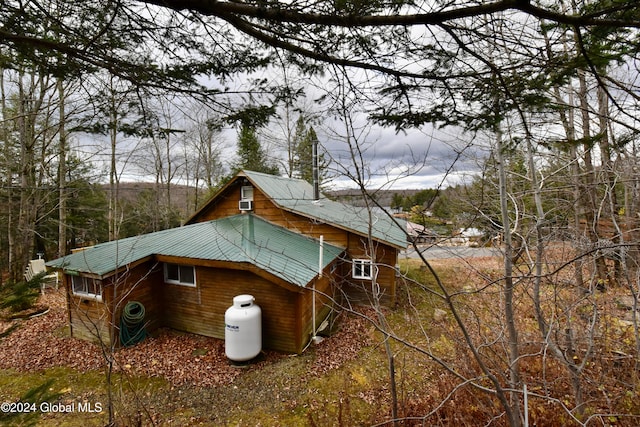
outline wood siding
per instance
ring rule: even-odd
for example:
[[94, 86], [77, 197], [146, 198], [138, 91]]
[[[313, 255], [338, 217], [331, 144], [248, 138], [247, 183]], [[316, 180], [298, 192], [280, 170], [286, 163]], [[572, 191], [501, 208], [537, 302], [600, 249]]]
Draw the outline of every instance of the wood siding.
[[[368, 243], [366, 238], [352, 234], [350, 237], [347, 249], [350, 259], [344, 260], [342, 265], [341, 276], [345, 279], [342, 285], [346, 296], [350, 299], [352, 303], [369, 304], [378, 302], [387, 306], [393, 306], [396, 301], [396, 276], [397, 250], [390, 246], [375, 242], [372, 246], [374, 252], [372, 257], [371, 247]], [[360, 279], [354, 279], [352, 276], [352, 259], [371, 259], [378, 270], [376, 292], [379, 292], [379, 301], [374, 301], [374, 292], [372, 280]]]
[[[254, 214], [270, 222], [307, 236], [318, 238], [323, 235], [326, 242], [337, 246], [346, 247], [349, 233], [334, 226], [323, 223], [318, 223], [306, 217], [280, 209], [258, 189], [254, 187]], [[199, 222], [213, 220], [239, 214], [238, 203], [240, 199], [240, 185], [237, 181], [216, 197], [215, 201], [190, 222]]]
[[225, 337], [225, 312], [233, 303], [233, 297], [242, 294], [253, 295], [262, 312], [263, 347], [288, 352], [299, 352], [299, 345], [295, 333], [298, 321], [296, 307], [297, 295], [250, 272], [238, 270], [197, 267], [196, 272], [197, 287], [193, 288], [179, 285], [163, 284], [162, 294], [164, 298], [164, 324], [171, 328], [222, 339]]
[[[72, 335], [81, 339], [96, 340], [101, 337], [105, 344], [117, 340], [122, 310], [128, 301], [138, 301], [145, 306], [146, 329], [151, 333], [161, 326], [207, 336], [224, 339], [224, 312], [232, 305], [233, 297], [242, 294], [252, 294], [262, 311], [263, 348], [295, 353], [301, 352], [313, 334], [313, 286], [293, 291], [272, 282], [249, 271], [201, 266], [196, 267], [197, 287], [192, 287], [165, 283], [161, 263], [149, 262], [140, 265], [115, 279], [103, 282], [103, 302], [73, 295], [70, 290], [68, 276], [65, 276], [70, 310], [70, 320]], [[351, 263], [338, 261], [326, 269], [323, 277], [315, 282], [316, 329], [332, 309], [331, 299], [334, 295], [336, 283], [344, 282], [339, 276], [340, 272], [350, 279]], [[348, 286], [353, 294], [366, 301], [371, 281], [359, 281]], [[388, 270], [381, 268], [381, 274]]]
[[156, 263], [146, 262], [135, 267], [129, 271], [109, 278], [102, 282], [102, 301], [83, 296], [73, 294], [69, 276], [64, 276], [65, 286], [67, 290], [69, 310], [69, 318], [72, 336], [83, 339], [95, 341], [101, 340], [107, 344], [118, 341], [120, 322], [122, 311], [128, 301], [137, 301], [143, 304], [145, 308], [145, 327], [149, 333], [162, 326], [160, 314], [162, 310], [161, 301], [154, 291], [155, 284], [163, 280], [162, 271]]
[[117, 301], [113, 309], [114, 313], [112, 320], [119, 334], [120, 323], [123, 309], [129, 301], [136, 301], [142, 304], [145, 309], [145, 327], [148, 333], [152, 333], [160, 327], [164, 326], [162, 320], [161, 314], [163, 310], [162, 303], [162, 299], [158, 297], [157, 288], [163, 281], [163, 276], [162, 265], [156, 262], [150, 261], [139, 265], [127, 272], [121, 274], [117, 277], [110, 278], [109, 287], [115, 292], [114, 301]]
[[[344, 287], [345, 293], [352, 298], [352, 302], [369, 303], [371, 299], [371, 281], [351, 279], [351, 259], [364, 258], [372, 258], [378, 267], [378, 274], [377, 281], [380, 288], [382, 304], [390, 306], [395, 305], [396, 279], [396, 269], [398, 250], [392, 246], [378, 242], [374, 242], [375, 256], [371, 255], [366, 237], [348, 231], [326, 223], [320, 223], [304, 216], [280, 209], [263, 193], [259, 189], [254, 187], [254, 214], [266, 220], [298, 233], [318, 239], [322, 235], [325, 242], [341, 247], [346, 247], [348, 256], [343, 262], [337, 279]], [[217, 196], [213, 203], [203, 210], [197, 218], [193, 218], [192, 222], [196, 222], [217, 219], [240, 213], [238, 206], [240, 195], [241, 179], [238, 179]]]
[[[298, 354], [306, 343], [300, 331], [311, 329], [311, 325], [304, 325], [300, 313], [307, 313], [311, 307], [299, 307], [305, 300], [299, 292], [292, 292], [249, 272], [236, 270], [196, 267], [197, 287], [191, 287], [165, 283], [161, 270], [157, 268], [142, 281], [135, 281], [135, 275], [144, 274], [142, 265], [139, 272], [132, 272], [127, 281], [114, 288], [121, 293], [118, 304], [112, 304], [114, 286], [110, 283], [103, 291], [103, 303], [69, 294], [71, 331], [74, 337], [95, 341], [99, 335], [106, 344], [118, 339], [119, 321], [123, 308], [128, 301], [140, 301], [145, 307], [146, 326], [149, 333], [162, 326], [183, 331], [223, 339], [225, 330], [224, 313], [233, 303], [233, 297], [242, 294], [252, 294], [262, 311], [263, 348]], [[116, 307], [113, 316], [107, 305]]]
[[[239, 209], [239, 203], [241, 196], [241, 180], [237, 180], [232, 183], [221, 193], [217, 195], [215, 199], [206, 203], [209, 203], [204, 210], [200, 212], [188, 222], [192, 223], [208, 221], [232, 216], [241, 213]], [[254, 190], [254, 199], [255, 201], [257, 191]]]
[[109, 294], [109, 290], [103, 288], [102, 301], [91, 298], [75, 295], [72, 290], [71, 277], [67, 275], [63, 275], [63, 283], [67, 296], [67, 300], [69, 312], [69, 318], [70, 332], [73, 337], [95, 342], [102, 342], [106, 345], [111, 345], [111, 315], [108, 309]]
[[[313, 333], [313, 308], [315, 287], [316, 328], [332, 310], [331, 298], [344, 293], [353, 302], [370, 303], [372, 280], [356, 280], [351, 277], [351, 260], [355, 258], [372, 259], [378, 267], [377, 279], [383, 304], [392, 305], [395, 301], [395, 266], [397, 262], [397, 248], [376, 241], [372, 255], [366, 238], [338, 227], [280, 209], [258, 189], [254, 187], [253, 198], [255, 215], [295, 232], [315, 238], [323, 236], [325, 242], [346, 248], [346, 256], [325, 269], [324, 277], [302, 289], [248, 265], [210, 262], [193, 260], [196, 265], [196, 286], [192, 287], [165, 283], [161, 261], [189, 265], [189, 260], [155, 257], [119, 274], [118, 279], [108, 279], [103, 284], [103, 301], [89, 300], [71, 294], [69, 277], [64, 278], [68, 296], [72, 336], [89, 339], [101, 336], [108, 341], [117, 338], [122, 309], [128, 301], [138, 301], [145, 306], [148, 331], [152, 332], [161, 326], [222, 339], [225, 335], [224, 313], [232, 304], [234, 295], [252, 294], [262, 311], [263, 348], [296, 353], [302, 352]], [[208, 206], [191, 219], [191, 223], [218, 219], [239, 214], [241, 178], [226, 187]]]
[[[192, 333], [223, 339], [225, 335], [224, 313], [233, 304], [233, 297], [242, 294], [252, 294], [262, 311], [263, 347], [284, 352], [299, 353], [308, 341], [311, 328], [310, 322], [311, 298], [304, 295], [311, 294], [310, 290], [298, 289], [294, 292], [248, 271], [196, 266], [196, 287], [164, 283], [162, 264], [149, 262], [139, 266], [118, 278], [116, 287], [113, 280], [103, 285], [103, 302], [80, 297], [69, 293], [70, 320], [72, 335], [81, 339], [96, 340], [99, 335], [107, 343], [117, 340], [122, 310], [128, 301], [137, 301], [145, 305], [145, 318], [147, 330], [151, 333], [161, 326]], [[317, 304], [320, 313], [325, 304]]]
[[308, 288], [308, 290], [301, 295], [301, 307], [306, 307], [307, 309], [302, 311], [301, 315], [303, 328], [300, 334], [302, 338], [302, 344], [306, 345], [313, 336], [314, 331], [313, 324], [313, 318], [314, 294], [315, 296], [315, 311], [316, 309], [315, 327], [316, 331], [321, 324], [329, 315], [334, 308], [333, 300], [335, 299], [334, 290], [335, 292], [335, 280], [325, 272], [322, 278], [315, 280], [314, 284]]

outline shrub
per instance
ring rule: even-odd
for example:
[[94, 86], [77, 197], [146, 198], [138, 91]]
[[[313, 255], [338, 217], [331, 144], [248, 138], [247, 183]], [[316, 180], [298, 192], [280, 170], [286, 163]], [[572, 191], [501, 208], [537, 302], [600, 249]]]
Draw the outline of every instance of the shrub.
[[0, 309], [7, 310], [11, 313], [15, 313], [29, 309], [34, 305], [38, 297], [39, 291], [43, 282], [45, 273], [42, 273], [34, 276], [30, 281], [8, 282], [0, 288]]

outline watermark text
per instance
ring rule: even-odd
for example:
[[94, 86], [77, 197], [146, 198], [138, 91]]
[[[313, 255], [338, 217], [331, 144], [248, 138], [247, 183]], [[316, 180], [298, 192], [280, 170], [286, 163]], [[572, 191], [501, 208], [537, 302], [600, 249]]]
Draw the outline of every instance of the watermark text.
[[101, 402], [70, 402], [66, 403], [62, 402], [45, 402], [37, 403], [16, 401], [18, 402], [6, 402], [0, 403], [0, 412], [6, 414], [35, 413], [35, 412], [46, 413], [101, 413], [103, 410], [103, 406]]

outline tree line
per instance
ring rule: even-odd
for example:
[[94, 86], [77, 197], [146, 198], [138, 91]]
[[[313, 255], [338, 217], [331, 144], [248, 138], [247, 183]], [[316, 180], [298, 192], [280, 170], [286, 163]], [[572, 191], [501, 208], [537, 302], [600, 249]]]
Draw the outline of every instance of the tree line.
[[[289, 141], [281, 142], [269, 154], [258, 138], [258, 124], [238, 121], [237, 142], [233, 151], [234, 144], [222, 135], [224, 126], [234, 126], [236, 119], [196, 113], [188, 123], [179, 120], [179, 108], [150, 97], [144, 99], [130, 98], [130, 92], [111, 92], [110, 106], [114, 109], [96, 109], [96, 105], [78, 98], [83, 90], [97, 89], [85, 82], [66, 83], [46, 75], [36, 76], [32, 70], [17, 71], [4, 69], [0, 83], [2, 94], [2, 143], [0, 196], [4, 202], [0, 211], [3, 227], [0, 243], [4, 255], [0, 265], [15, 280], [21, 277], [28, 260], [40, 256], [48, 259], [65, 254], [77, 247], [177, 226], [231, 176], [242, 168], [273, 174], [284, 173], [311, 181], [312, 177], [312, 146], [319, 143], [312, 127], [300, 113]], [[132, 186], [122, 187], [121, 183], [139, 179], [152, 183], [133, 200], [128, 195]], [[190, 190], [179, 206], [171, 199], [177, 185]], [[280, 157], [279, 152], [286, 152], [289, 158]], [[93, 85], [100, 84], [96, 76]]]
[[[316, 98], [327, 106], [321, 114], [340, 122], [340, 139], [348, 149], [348, 164], [333, 165], [367, 195], [369, 173], [391, 174], [391, 170], [371, 171], [366, 161], [367, 126], [373, 123], [405, 131], [430, 127], [454, 129], [461, 143], [445, 171], [455, 173], [458, 160], [470, 154], [477, 158], [479, 177], [438, 195], [448, 209], [458, 209], [465, 220], [499, 232], [504, 242], [500, 278], [489, 278], [486, 287], [500, 301], [495, 324], [471, 333], [474, 319], [466, 317], [459, 299], [423, 257], [422, 262], [437, 281], [433, 291], [449, 310], [460, 333], [461, 350], [474, 364], [464, 373], [442, 362], [430, 349], [406, 342], [386, 325], [382, 310], [372, 321], [386, 337], [404, 343], [459, 378], [459, 388], [471, 388], [497, 401], [494, 416], [515, 427], [526, 423], [526, 373], [522, 362], [531, 352], [549, 357], [562, 368], [573, 393], [567, 400], [540, 389], [535, 396], [557, 405], [577, 425], [592, 422], [587, 389], [599, 381], [592, 365], [609, 344], [600, 333], [608, 311], [599, 303], [598, 292], [622, 288], [633, 301], [632, 335], [635, 346], [631, 359], [637, 368], [640, 345], [637, 311], [638, 303], [639, 220], [637, 67], [639, 47], [640, 8], [634, 1], [600, 0], [569, 2], [503, 0], [487, 3], [470, 2], [348, 1], [334, 2], [170, 1], [124, 1], [95, 5], [67, 1], [5, 2], [0, 13], [1, 186], [4, 262], [12, 277], [20, 277], [25, 261], [47, 244], [57, 246], [57, 255], [68, 252], [68, 234], [90, 227], [80, 215], [93, 207], [77, 195], [92, 195], [92, 156], [72, 139], [100, 133], [106, 142], [98, 151], [105, 159], [107, 240], [121, 237], [124, 213], [118, 194], [123, 172], [136, 162], [154, 179], [170, 207], [170, 187], [179, 175], [184, 183], [214, 187], [224, 175], [218, 135], [222, 125], [239, 122], [247, 163], [275, 173], [271, 151], [256, 144], [255, 130], [290, 112], [312, 81], [320, 81]], [[558, 236], [548, 232], [560, 224], [569, 243], [569, 257], [558, 271], [548, 256]], [[530, 302], [536, 330], [534, 351], [524, 344], [529, 337], [516, 316], [523, 298]], [[281, 173], [293, 174], [303, 154], [298, 152], [277, 166]], [[394, 384], [394, 353], [387, 344], [390, 384]], [[177, 123], [176, 106], [190, 121], [192, 128]], [[356, 116], [369, 119], [361, 128]], [[304, 138], [313, 139], [310, 128]]]

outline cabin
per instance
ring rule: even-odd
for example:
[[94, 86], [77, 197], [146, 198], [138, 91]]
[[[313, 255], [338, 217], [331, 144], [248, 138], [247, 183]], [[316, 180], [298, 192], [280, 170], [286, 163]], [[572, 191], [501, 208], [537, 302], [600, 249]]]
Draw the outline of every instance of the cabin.
[[378, 303], [394, 305], [396, 296], [396, 267], [399, 251], [406, 247], [406, 225], [396, 220], [333, 201], [321, 195], [306, 181], [275, 176], [249, 171], [240, 171], [181, 227], [95, 245], [47, 263], [48, 267], [59, 270], [67, 295], [69, 322], [72, 336], [119, 345], [118, 336], [123, 310], [128, 301], [137, 301], [143, 305], [146, 330], [151, 333], [162, 327], [224, 339], [225, 333], [224, 313], [237, 295], [251, 294], [262, 311], [262, 340], [264, 348], [293, 353], [302, 351], [337, 304]]

